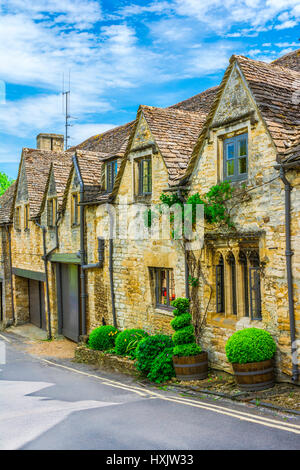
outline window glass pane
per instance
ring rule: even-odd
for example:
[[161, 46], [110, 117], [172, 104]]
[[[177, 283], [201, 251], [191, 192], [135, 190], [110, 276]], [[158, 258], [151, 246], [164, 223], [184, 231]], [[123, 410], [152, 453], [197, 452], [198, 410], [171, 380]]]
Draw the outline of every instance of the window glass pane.
[[227, 175], [229, 176], [233, 176], [234, 174], [234, 160], [230, 160], [232, 161], [227, 161]]
[[242, 156], [247, 155], [247, 140], [248, 139], [244, 138], [240, 140], [239, 139], [238, 146], [238, 156]]
[[169, 270], [169, 303], [171, 304], [172, 301], [175, 300], [175, 287], [174, 274], [173, 270]]
[[151, 192], [152, 190], [152, 167], [151, 160], [148, 160], [148, 192]]
[[77, 194], [74, 194], [73, 197], [73, 224], [77, 224], [78, 222], [78, 212], [79, 208], [78, 203], [78, 198]]
[[167, 286], [166, 271], [164, 270], [159, 270], [158, 273], [158, 280], [159, 284], [158, 289], [158, 294], [159, 298], [158, 299], [158, 303], [161, 305], [167, 305]]
[[172, 308], [171, 303], [175, 298], [175, 284], [174, 273], [172, 269], [155, 268], [153, 272], [156, 275], [154, 276], [155, 280], [156, 304], [158, 306], [163, 306], [167, 308]]
[[117, 161], [115, 161], [113, 162], [114, 168], [114, 176], [116, 176], [117, 172]]
[[107, 166], [107, 190], [111, 190], [112, 188], [112, 167], [111, 163], [108, 163]]
[[148, 161], [145, 160], [143, 163], [143, 177], [142, 175], [143, 181], [143, 193], [148, 192]]
[[231, 292], [232, 300], [231, 298], [232, 308], [232, 314], [235, 315], [237, 314], [237, 303], [236, 284], [236, 265], [234, 256], [231, 254], [229, 258], [229, 262], [231, 269]]
[[260, 283], [260, 275], [259, 268], [253, 267], [251, 268], [250, 269], [250, 291], [251, 299], [250, 297], [251, 303], [251, 315], [252, 319], [261, 319], [261, 306]]
[[239, 160], [237, 161], [239, 161], [238, 165], [239, 169], [239, 174], [247, 173], [247, 157], [241, 157], [243, 158], [239, 158]]
[[148, 160], [143, 160], [140, 164], [140, 177], [141, 179], [142, 193], [150, 193], [151, 191], [151, 160], [147, 159]]
[[227, 159], [233, 159], [234, 157], [234, 144], [232, 143], [233, 144], [228, 144], [227, 147]]
[[216, 295], [217, 313], [223, 313], [225, 309], [224, 310], [225, 302], [224, 280], [224, 261], [222, 255], [219, 260], [219, 264], [216, 267]]

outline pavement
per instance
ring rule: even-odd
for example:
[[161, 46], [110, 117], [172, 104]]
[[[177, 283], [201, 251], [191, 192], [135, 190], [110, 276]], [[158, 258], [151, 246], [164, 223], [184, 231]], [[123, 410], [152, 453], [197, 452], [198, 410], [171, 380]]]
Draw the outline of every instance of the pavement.
[[49, 357], [32, 355], [24, 347], [24, 339], [16, 334], [3, 332], [0, 336], [0, 407], [0, 449], [99, 450], [213, 450], [260, 449], [295, 450], [300, 448], [300, 418], [245, 404], [235, 403], [219, 398], [196, 398], [186, 393], [171, 392], [154, 386], [145, 385], [132, 377], [114, 373], [105, 373], [92, 366], [74, 363], [68, 358]]

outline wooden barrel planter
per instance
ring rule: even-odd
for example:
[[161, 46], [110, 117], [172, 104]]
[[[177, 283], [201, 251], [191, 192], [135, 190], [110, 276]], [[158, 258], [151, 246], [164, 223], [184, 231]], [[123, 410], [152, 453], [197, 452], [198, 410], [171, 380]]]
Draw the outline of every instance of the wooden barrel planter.
[[181, 380], [196, 380], [203, 379], [207, 378], [208, 374], [208, 357], [207, 352], [203, 352], [195, 356], [173, 356], [173, 363], [176, 375], [177, 378]]
[[274, 377], [274, 368], [272, 360], [265, 360], [265, 361], [250, 363], [243, 364], [235, 363], [232, 364], [236, 380], [238, 385], [241, 390], [250, 391], [258, 391], [266, 389], [273, 387], [275, 382]]

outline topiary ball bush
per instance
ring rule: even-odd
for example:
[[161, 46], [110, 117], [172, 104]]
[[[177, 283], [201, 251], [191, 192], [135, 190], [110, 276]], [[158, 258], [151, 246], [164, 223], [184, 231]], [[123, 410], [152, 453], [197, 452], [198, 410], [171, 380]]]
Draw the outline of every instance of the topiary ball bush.
[[180, 329], [173, 334], [172, 338], [175, 345], [184, 344], [195, 343], [195, 338], [194, 327], [193, 325], [189, 325]]
[[113, 348], [115, 344], [116, 337], [118, 336], [119, 332], [114, 326], [106, 325], [93, 329], [89, 336], [88, 346], [92, 349], [97, 350], [105, 350]]
[[236, 363], [243, 364], [262, 361], [272, 359], [276, 351], [276, 344], [270, 333], [264, 330], [256, 328], [248, 328], [235, 332], [228, 340], [225, 349], [227, 358], [230, 363]]
[[135, 351], [139, 342], [149, 335], [148, 333], [142, 329], [127, 329], [119, 334], [115, 344], [115, 351], [117, 355], [128, 355], [134, 358], [135, 356]]
[[[181, 314], [186, 312], [189, 308], [189, 303], [190, 303], [189, 299], [179, 297], [172, 301], [172, 306], [178, 311], [178, 315], [180, 311], [180, 315]], [[174, 310], [173, 313], [174, 315]]]
[[185, 313], [174, 317], [176, 318], [174, 318], [170, 323], [172, 328], [176, 331], [186, 326], [190, 325], [192, 320], [192, 316], [188, 313]]
[[162, 351], [167, 348], [172, 348], [174, 345], [171, 337], [166, 335], [161, 334], [157, 334], [146, 338], [139, 342], [138, 346], [136, 350], [136, 360], [137, 358], [136, 366], [138, 370], [146, 374], [150, 372], [153, 362]]
[[147, 376], [150, 380], [157, 383], [161, 383], [171, 379], [171, 378], [175, 376], [175, 372], [172, 359], [173, 353], [173, 348], [166, 348], [155, 358], [153, 362], [149, 373]]
[[189, 344], [184, 344], [176, 345], [173, 350], [174, 357], [175, 356], [181, 357], [186, 356], [194, 356], [199, 354], [202, 352], [202, 348], [197, 344], [196, 343], [193, 343]]
[[172, 337], [175, 346], [173, 352], [174, 356], [195, 356], [201, 353], [202, 351], [201, 347], [196, 344], [195, 330], [192, 321], [192, 317], [188, 310], [190, 302], [188, 298], [177, 298], [171, 304], [176, 308], [173, 310], [174, 318], [170, 323], [175, 332]]

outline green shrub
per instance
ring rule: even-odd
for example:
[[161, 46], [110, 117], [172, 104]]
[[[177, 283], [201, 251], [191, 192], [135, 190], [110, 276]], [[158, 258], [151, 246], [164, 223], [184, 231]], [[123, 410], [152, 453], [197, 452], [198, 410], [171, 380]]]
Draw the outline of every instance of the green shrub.
[[161, 334], [157, 334], [146, 338], [139, 342], [138, 346], [136, 350], [136, 357], [137, 361], [136, 366], [140, 371], [146, 374], [150, 372], [152, 365], [154, 361], [157, 357], [164, 349], [169, 348], [174, 346], [173, 342], [170, 336], [165, 335]]
[[188, 313], [183, 313], [183, 314], [176, 316], [175, 317], [170, 323], [173, 329], [176, 331], [186, 326], [190, 325], [192, 318], [190, 314]]
[[200, 354], [202, 351], [201, 347], [195, 343], [190, 343], [192, 344], [181, 344], [174, 347], [173, 354], [180, 357], [183, 356], [192, 356]]
[[148, 333], [141, 329], [129, 329], [125, 330], [119, 334], [115, 344], [115, 350], [117, 355], [128, 355], [134, 358], [135, 356], [135, 351], [139, 342], [143, 339], [148, 336]]
[[172, 338], [175, 345], [180, 345], [184, 344], [195, 343], [195, 336], [194, 329], [193, 325], [189, 325], [180, 329], [173, 334]]
[[97, 350], [105, 350], [113, 348], [115, 345], [115, 340], [118, 335], [119, 331], [113, 326], [108, 325], [104, 325], [97, 328], [92, 331], [89, 336], [88, 346], [92, 349]]
[[[172, 305], [178, 312], [178, 314], [182, 314], [187, 312], [189, 308], [189, 299], [185, 298], [179, 298], [181, 297], [177, 298], [173, 301], [172, 300]], [[173, 312], [174, 314], [174, 311]]]
[[193, 356], [199, 354], [201, 351], [201, 347], [196, 344], [195, 332], [194, 327], [191, 323], [193, 317], [188, 313], [189, 307], [189, 299], [185, 298], [177, 298], [171, 304], [176, 308], [173, 312], [175, 318], [171, 321], [171, 325], [175, 332], [172, 337], [175, 346], [173, 352], [174, 355], [183, 356]]
[[170, 379], [175, 376], [175, 372], [172, 359], [173, 353], [173, 348], [165, 348], [154, 360], [151, 367], [149, 374], [147, 376], [151, 381], [159, 383], [164, 382]]
[[235, 332], [228, 340], [225, 348], [227, 357], [229, 362], [242, 364], [262, 361], [270, 359], [274, 356], [276, 349], [276, 344], [271, 335], [265, 330], [254, 328], [246, 328], [246, 329]]

